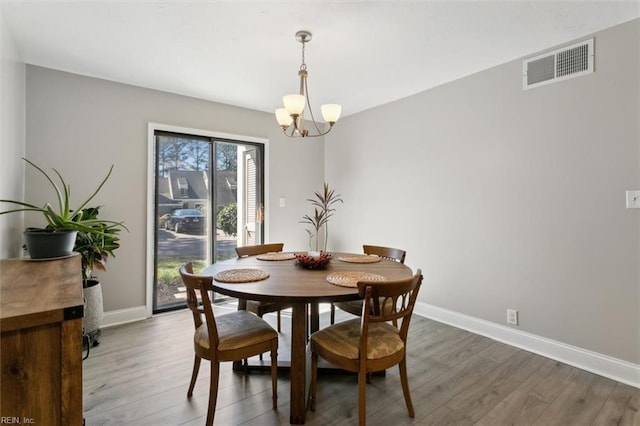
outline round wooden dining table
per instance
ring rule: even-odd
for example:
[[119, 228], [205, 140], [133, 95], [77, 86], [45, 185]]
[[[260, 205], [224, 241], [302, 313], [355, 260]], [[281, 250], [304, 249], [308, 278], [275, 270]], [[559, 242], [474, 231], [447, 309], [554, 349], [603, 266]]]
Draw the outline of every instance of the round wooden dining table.
[[[308, 390], [306, 373], [309, 362], [306, 348], [307, 338], [307, 311], [311, 312], [311, 332], [318, 330], [318, 304], [322, 302], [337, 302], [359, 299], [357, 288], [333, 284], [327, 281], [328, 275], [348, 275], [353, 272], [369, 273], [391, 280], [406, 278], [412, 275], [411, 269], [404, 264], [391, 260], [380, 258], [365, 259], [363, 254], [333, 253], [331, 260], [324, 270], [311, 270], [296, 266], [297, 260], [293, 258], [284, 260], [263, 260], [264, 258], [279, 259], [293, 256], [290, 252], [279, 255], [268, 256], [262, 255], [230, 259], [215, 263], [205, 268], [201, 274], [214, 277], [213, 286], [216, 292], [243, 300], [292, 303], [292, 313], [290, 383], [290, 424], [301, 424], [305, 422]], [[231, 274], [241, 269], [260, 269], [262, 280], [250, 282], [219, 282], [215, 278], [218, 274]]]

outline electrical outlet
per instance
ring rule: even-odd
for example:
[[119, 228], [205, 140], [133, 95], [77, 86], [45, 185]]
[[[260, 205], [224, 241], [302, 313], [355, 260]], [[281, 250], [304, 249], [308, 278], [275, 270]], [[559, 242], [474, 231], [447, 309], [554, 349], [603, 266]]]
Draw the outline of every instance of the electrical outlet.
[[518, 325], [518, 311], [513, 309], [507, 309], [507, 323], [513, 325]]

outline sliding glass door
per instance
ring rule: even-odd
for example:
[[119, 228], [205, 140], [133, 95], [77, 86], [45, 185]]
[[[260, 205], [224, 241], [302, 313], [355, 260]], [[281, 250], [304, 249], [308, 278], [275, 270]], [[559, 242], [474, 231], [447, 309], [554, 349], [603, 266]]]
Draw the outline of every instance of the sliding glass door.
[[258, 244], [263, 240], [263, 145], [240, 141], [193, 135], [155, 131], [155, 191], [154, 286], [153, 313], [186, 306], [186, 294], [178, 272], [179, 266], [185, 262], [192, 262], [197, 273], [212, 262], [235, 257], [235, 246]]

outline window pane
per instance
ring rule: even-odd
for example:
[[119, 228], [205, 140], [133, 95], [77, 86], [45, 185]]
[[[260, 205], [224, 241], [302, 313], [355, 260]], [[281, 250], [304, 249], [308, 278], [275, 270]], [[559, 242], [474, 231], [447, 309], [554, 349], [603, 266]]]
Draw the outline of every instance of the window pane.
[[156, 288], [154, 311], [185, 305], [186, 295], [178, 270], [181, 263], [192, 262], [196, 271], [200, 271], [210, 263], [209, 249], [211, 245], [209, 237], [209, 209], [210, 201], [209, 177], [211, 145], [209, 141], [186, 137], [164, 136], [157, 136], [156, 200], [157, 223], [156, 238]]

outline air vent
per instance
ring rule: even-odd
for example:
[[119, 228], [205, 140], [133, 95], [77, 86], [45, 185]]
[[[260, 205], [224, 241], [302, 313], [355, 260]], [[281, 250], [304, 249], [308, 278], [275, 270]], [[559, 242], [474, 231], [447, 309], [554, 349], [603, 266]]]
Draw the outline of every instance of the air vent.
[[593, 43], [593, 39], [589, 39], [564, 48], [549, 52], [527, 59], [523, 63], [523, 89], [528, 89], [588, 74], [593, 72], [594, 56]]

